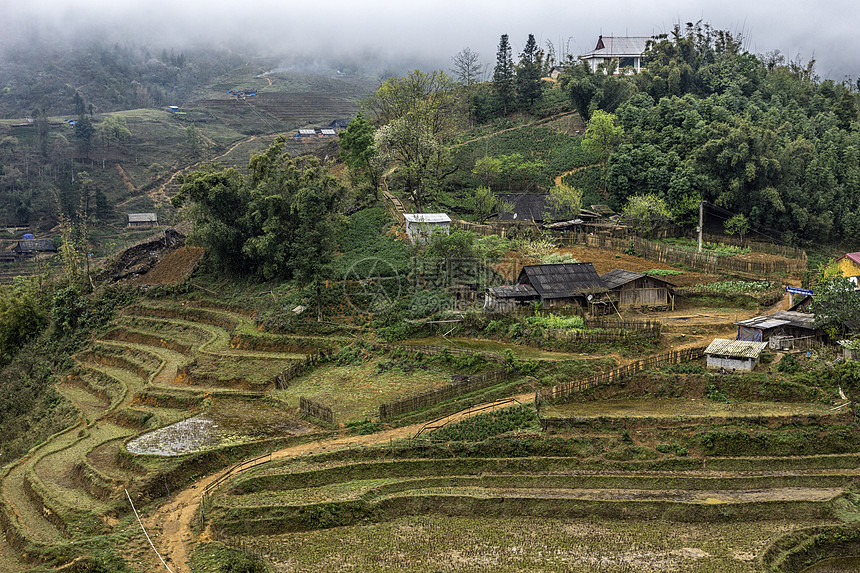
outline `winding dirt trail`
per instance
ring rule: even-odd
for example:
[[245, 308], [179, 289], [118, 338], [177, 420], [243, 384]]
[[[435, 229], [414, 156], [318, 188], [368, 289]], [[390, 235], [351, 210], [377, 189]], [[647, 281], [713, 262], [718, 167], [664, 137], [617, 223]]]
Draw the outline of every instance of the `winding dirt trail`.
[[582, 170], [594, 167], [598, 167], [600, 164], [592, 164], [590, 165], [580, 166], [559, 175], [554, 179], [554, 183], [557, 187], [562, 185], [564, 177]]
[[[209, 540], [209, 534], [206, 530], [196, 540], [192, 528], [205, 488], [231, 471], [232, 465], [197, 480], [171, 496], [169, 500], [158, 507], [150, 514], [142, 518], [145, 526], [158, 550], [169, 564], [174, 573], [191, 572], [189, 556], [196, 542]], [[367, 447], [412, 437], [424, 427], [425, 422], [361, 436], [344, 436], [326, 440], [321, 440], [288, 447], [273, 452], [265, 461], [304, 456], [346, 448]], [[439, 420], [434, 425], [453, 423], [483, 413], [510, 406], [509, 400], [466, 409]], [[529, 393], [514, 397], [521, 403], [534, 401], [534, 394]], [[152, 564], [162, 567], [155, 555], [151, 555]]]

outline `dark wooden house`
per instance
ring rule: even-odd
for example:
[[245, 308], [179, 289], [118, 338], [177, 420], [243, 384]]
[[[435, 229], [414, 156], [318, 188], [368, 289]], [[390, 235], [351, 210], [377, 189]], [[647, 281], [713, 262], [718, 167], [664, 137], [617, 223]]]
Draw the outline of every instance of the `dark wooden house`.
[[575, 305], [593, 310], [595, 306], [600, 307], [606, 304], [605, 297], [607, 289], [591, 263], [563, 263], [557, 264], [528, 265], [523, 268], [515, 285], [493, 288], [488, 290], [485, 309], [506, 309], [527, 304], [535, 300], [540, 300], [547, 309]]
[[674, 285], [665, 280], [642, 273], [619, 269], [615, 269], [604, 274], [600, 277], [610, 292], [614, 303], [619, 307], [634, 307], [649, 306], [674, 307]]
[[57, 249], [51, 241], [46, 239], [23, 239], [18, 241], [16, 245], [10, 250], [20, 255], [34, 255], [40, 253], [56, 253]]
[[[546, 205], [547, 195], [536, 193], [496, 193], [499, 207], [498, 220], [512, 222], [522, 221], [527, 222], [533, 221], [538, 224], [543, 224], [547, 209]], [[503, 207], [507, 204], [512, 205], [513, 210], [504, 210]], [[555, 220], [562, 218], [554, 216], [554, 213], [550, 213], [550, 217]]]

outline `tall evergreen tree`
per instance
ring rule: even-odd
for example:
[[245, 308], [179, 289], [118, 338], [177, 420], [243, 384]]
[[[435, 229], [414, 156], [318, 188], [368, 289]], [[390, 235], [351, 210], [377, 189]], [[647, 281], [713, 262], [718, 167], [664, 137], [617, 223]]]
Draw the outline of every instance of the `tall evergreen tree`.
[[493, 75], [493, 87], [500, 106], [505, 114], [512, 107], [515, 100], [515, 72], [512, 57], [512, 52], [507, 33], [501, 35], [497, 53], [497, 60]]
[[533, 34], [529, 34], [528, 39], [522, 53], [520, 55], [520, 60], [516, 72], [516, 80], [517, 94], [521, 108], [529, 109], [541, 95], [541, 62], [543, 55], [542, 51], [538, 48]]

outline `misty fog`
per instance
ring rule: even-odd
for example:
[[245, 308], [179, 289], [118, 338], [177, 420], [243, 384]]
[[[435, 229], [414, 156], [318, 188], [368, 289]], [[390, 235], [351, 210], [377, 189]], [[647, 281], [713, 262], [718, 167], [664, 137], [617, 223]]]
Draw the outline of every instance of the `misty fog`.
[[595, 3], [543, 0], [534, 2], [494, 1], [455, 2], [451, 0], [393, 2], [383, 0], [306, 2], [255, 0], [236, 2], [190, 0], [180, 3], [161, 0], [124, 2], [49, 0], [12, 3], [8, 0], [2, 10], [4, 29], [0, 39], [0, 49], [25, 50], [41, 45], [95, 40], [180, 49], [212, 46], [231, 49], [238, 55], [259, 55], [288, 58], [301, 53], [300, 62], [321, 65], [344, 58], [361, 62], [367, 70], [400, 72], [411, 67], [448, 69], [451, 56], [466, 46], [480, 53], [483, 63], [492, 65], [499, 36], [508, 33], [516, 54], [532, 32], [543, 46], [552, 41], [558, 53], [580, 54], [592, 49], [599, 35], [650, 35], [670, 32], [674, 24], [700, 20], [718, 28], [742, 34], [747, 50], [758, 54], [778, 50], [792, 60], [815, 60], [818, 75], [838, 81], [858, 75], [855, 55], [860, 45], [853, 22], [854, 4], [844, 0], [815, 4], [794, 0], [669, 2], [665, 0], [641, 2], [606, 1]]

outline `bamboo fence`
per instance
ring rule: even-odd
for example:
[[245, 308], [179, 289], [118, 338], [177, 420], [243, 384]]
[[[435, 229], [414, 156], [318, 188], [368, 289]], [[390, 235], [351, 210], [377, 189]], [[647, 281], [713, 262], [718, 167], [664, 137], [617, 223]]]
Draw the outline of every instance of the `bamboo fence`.
[[321, 352], [313, 354], [310, 354], [303, 360], [291, 364], [281, 372], [273, 377], [271, 382], [277, 389], [282, 390], [288, 388], [289, 382], [317, 364], [324, 356]]
[[386, 420], [417, 410], [421, 409], [479, 390], [498, 384], [512, 375], [505, 369], [485, 374], [470, 376], [462, 380], [453, 381], [440, 388], [401, 400], [381, 404], [379, 408], [379, 420]]
[[640, 360], [610, 371], [594, 375], [590, 377], [565, 383], [549, 388], [539, 390], [536, 396], [538, 404], [542, 401], [550, 401], [565, 397], [577, 392], [601, 385], [615, 382], [633, 375], [644, 370], [652, 369], [663, 365], [680, 363], [698, 359], [704, 356], [705, 347], [695, 347], [676, 351], [672, 351]]
[[[581, 225], [582, 231], [552, 233], [559, 247], [577, 245], [621, 251], [631, 248], [643, 258], [694, 269], [708, 273], [726, 273], [752, 277], [777, 274], [788, 275], [805, 271], [807, 264], [807, 255], [802, 249], [762, 242], [744, 241], [728, 236], [707, 235], [706, 240], [710, 242], [739, 245], [755, 251], [785, 257], [785, 260], [767, 261], [748, 261], [713, 253], [701, 253], [636, 236], [635, 230], [628, 227], [610, 227], [603, 225]], [[496, 234], [503, 237], [513, 236], [524, 227], [522, 223], [514, 225], [488, 224], [482, 225], [454, 219], [451, 224], [454, 229], [463, 229], [484, 235]]]
[[335, 423], [334, 413], [331, 408], [305, 397], [300, 397], [299, 409], [301, 413], [323, 420], [330, 423]]

